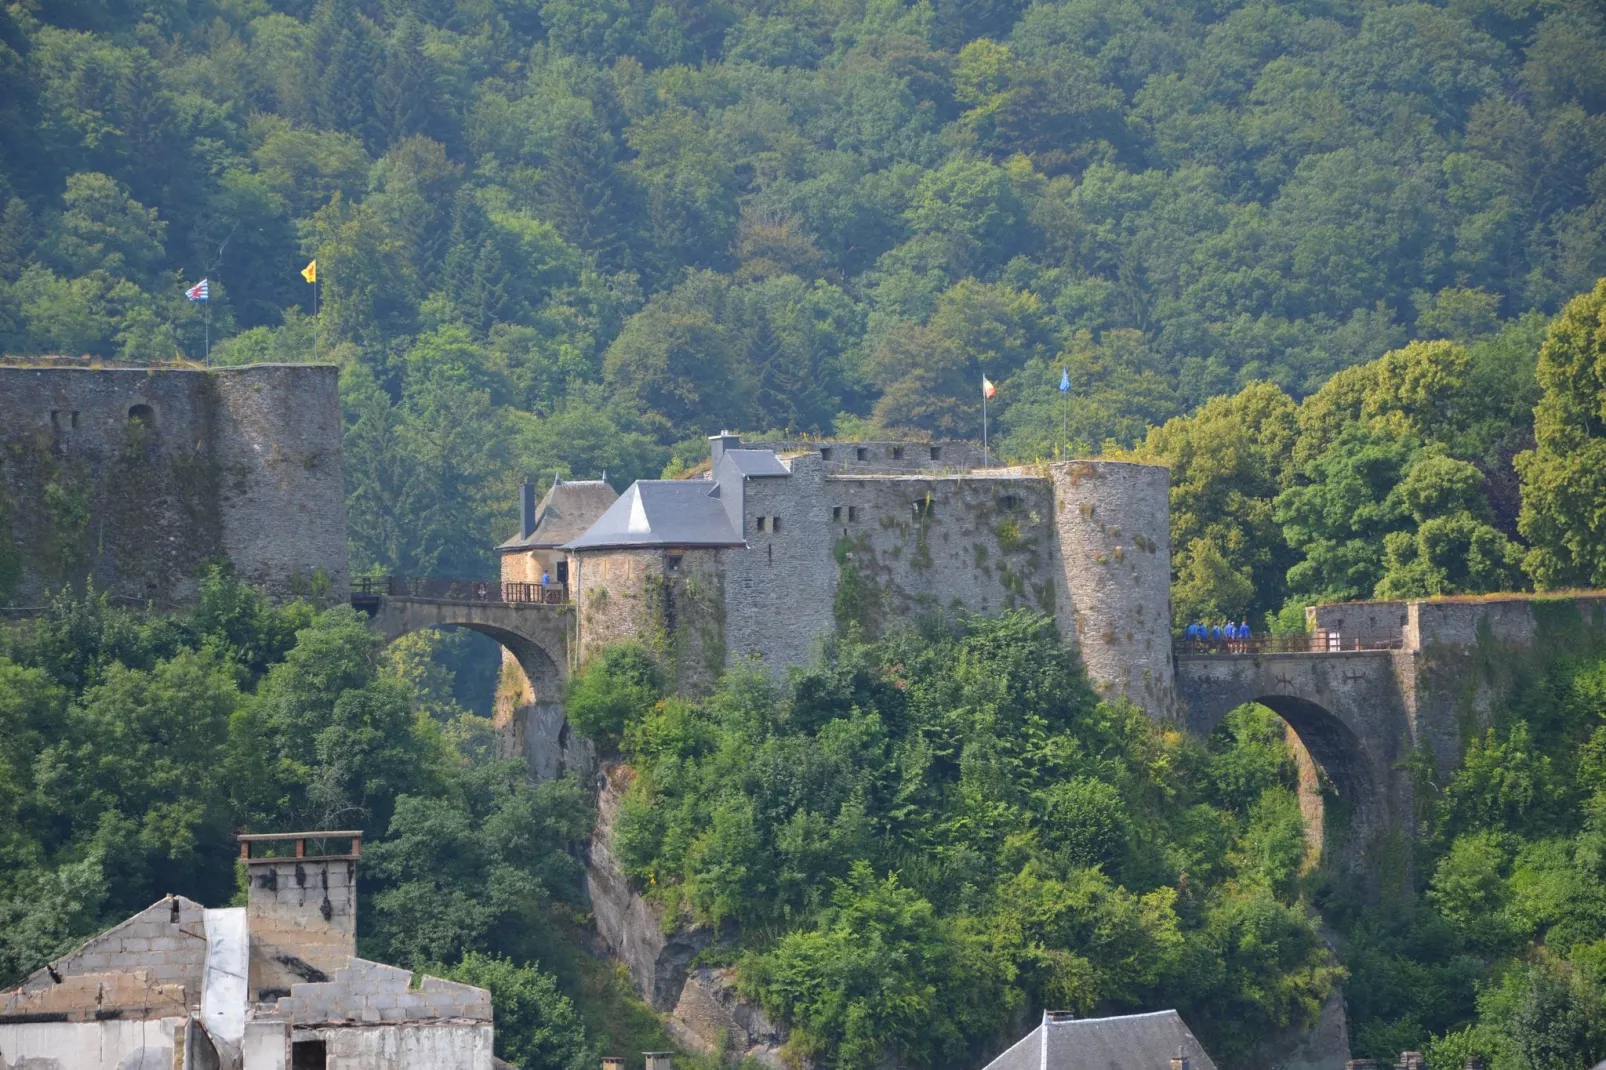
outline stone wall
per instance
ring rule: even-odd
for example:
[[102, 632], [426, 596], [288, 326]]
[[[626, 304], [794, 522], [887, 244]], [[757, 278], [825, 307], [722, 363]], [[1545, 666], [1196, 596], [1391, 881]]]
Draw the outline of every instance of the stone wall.
[[579, 614], [580, 661], [614, 642], [633, 641], [642, 643], [658, 655], [678, 692], [701, 693], [714, 683], [725, 664], [725, 596], [724, 549], [633, 549], [582, 552], [571, 557], [571, 581]]
[[771, 449], [778, 455], [810, 456], [821, 460], [830, 472], [844, 474], [900, 474], [927, 471], [955, 474], [985, 469], [981, 446], [969, 442], [953, 440], [918, 441], [910, 440], [837, 440], [826, 442], [803, 440], [781, 440], [743, 444], [746, 449]]
[[[343, 598], [349, 587], [336, 368], [329, 366], [262, 365], [228, 369], [40, 367], [0, 366], [0, 575], [17, 570], [9, 597], [19, 605], [38, 605], [52, 588], [88, 583], [121, 599], [181, 605], [195, 598], [198, 578], [212, 562], [230, 561], [241, 576], [282, 596], [324, 589], [331, 598]], [[10, 557], [20, 569], [3, 568]]]
[[1053, 519], [1061, 561], [1058, 623], [1063, 636], [1078, 648], [1089, 676], [1105, 695], [1124, 695], [1155, 717], [1178, 714], [1173, 676], [1170, 588], [1169, 470], [1161, 466], [1109, 461], [1071, 461], [1046, 465], [1054, 489]]

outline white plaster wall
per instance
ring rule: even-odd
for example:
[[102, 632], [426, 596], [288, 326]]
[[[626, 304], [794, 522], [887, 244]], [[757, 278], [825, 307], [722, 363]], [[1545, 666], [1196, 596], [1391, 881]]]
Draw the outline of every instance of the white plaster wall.
[[242, 1046], [243, 1070], [285, 1070], [289, 1065], [290, 1030], [288, 1024], [283, 1022], [247, 1022]]
[[159, 1019], [37, 1023], [0, 1025], [0, 1065], [25, 1067], [29, 1070], [173, 1070], [175, 1033], [182, 1039], [186, 1016]]

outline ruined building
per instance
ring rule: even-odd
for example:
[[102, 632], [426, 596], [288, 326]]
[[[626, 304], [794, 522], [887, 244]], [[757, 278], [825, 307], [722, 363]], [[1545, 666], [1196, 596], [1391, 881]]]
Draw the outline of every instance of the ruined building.
[[331, 365], [263, 365], [205, 369], [188, 366], [92, 367], [83, 361], [46, 360], [0, 366], [0, 605], [36, 606], [57, 587], [91, 585], [117, 599], [164, 607], [193, 601], [200, 578], [213, 563], [228, 563], [243, 580], [278, 595], [321, 594], [332, 600], [344, 599], [349, 587], [337, 369]]
[[[240, 837], [250, 885], [247, 907], [210, 909], [179, 895], [163, 899], [33, 974], [20, 987], [0, 994], [0, 1068], [42, 1070], [493, 1070], [491, 995], [483, 989], [425, 976], [417, 985], [411, 972], [356, 957], [356, 880], [361, 833], [325, 832]], [[351, 841], [347, 853], [307, 855], [307, 845], [329, 839]], [[255, 855], [252, 848], [275, 843], [292, 847], [295, 854]]]

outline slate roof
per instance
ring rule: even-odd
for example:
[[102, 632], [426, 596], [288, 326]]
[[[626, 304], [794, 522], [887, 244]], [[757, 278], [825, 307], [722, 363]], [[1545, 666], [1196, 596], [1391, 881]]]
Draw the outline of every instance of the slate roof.
[[991, 1062], [985, 1070], [1170, 1070], [1171, 1059], [1180, 1050], [1189, 1060], [1189, 1070], [1216, 1070], [1216, 1066], [1174, 1009], [1149, 1013], [1093, 1019], [1069, 1019], [1045, 1014], [1043, 1023]]
[[508, 552], [559, 547], [584, 533], [620, 496], [604, 481], [567, 481], [557, 480], [550, 488], [537, 506], [533, 531], [515, 536], [497, 547], [500, 551]]
[[645, 480], [634, 483], [584, 534], [566, 544], [569, 550], [642, 547], [745, 547], [744, 539], [732, 526], [720, 499], [713, 494], [718, 485], [706, 480]]
[[729, 459], [743, 476], [751, 478], [790, 476], [790, 472], [771, 449], [726, 449], [723, 454], [723, 458]]

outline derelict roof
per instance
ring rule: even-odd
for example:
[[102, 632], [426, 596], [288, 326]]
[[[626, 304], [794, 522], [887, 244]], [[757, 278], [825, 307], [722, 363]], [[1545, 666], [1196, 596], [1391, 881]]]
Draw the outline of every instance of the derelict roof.
[[1179, 1050], [1188, 1057], [1190, 1070], [1217, 1070], [1214, 1063], [1174, 1009], [1149, 1013], [1093, 1019], [1067, 1019], [1045, 1016], [1044, 1022], [991, 1062], [985, 1070], [1125, 1070], [1130, 1067], [1148, 1070], [1167, 1070]]
[[791, 472], [781, 462], [773, 451], [766, 449], [726, 449], [721, 458], [729, 459], [743, 476], [750, 478], [779, 477], [790, 476]]
[[559, 547], [583, 534], [620, 496], [604, 481], [568, 481], [556, 480], [536, 508], [534, 530], [511, 539], [497, 547], [500, 551], [508, 552]]
[[718, 485], [706, 480], [656, 480], [635, 482], [584, 534], [565, 545], [568, 550], [643, 547], [744, 547], [746, 542], [733, 530], [721, 500], [711, 495]]

